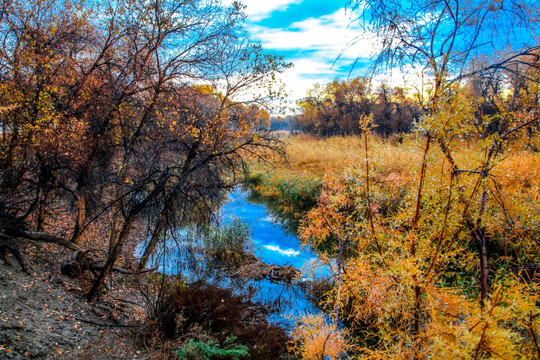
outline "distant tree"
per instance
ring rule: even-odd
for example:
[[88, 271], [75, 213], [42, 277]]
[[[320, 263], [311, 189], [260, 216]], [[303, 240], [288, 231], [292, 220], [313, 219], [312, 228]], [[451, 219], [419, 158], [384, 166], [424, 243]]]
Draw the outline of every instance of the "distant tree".
[[327, 84], [316, 84], [313, 89], [308, 90], [308, 96], [297, 103], [302, 111], [298, 121], [304, 131], [325, 137], [335, 135], [347, 135], [359, 133], [358, 125], [358, 121], [361, 116], [370, 112], [371, 102], [371, 90], [368, 80], [364, 78], [354, 78], [356, 79], [345, 81], [336, 80]]
[[399, 87], [392, 88], [385, 83], [381, 83], [375, 90], [375, 99], [371, 111], [373, 124], [375, 127], [373, 131], [385, 137], [397, 133], [407, 133], [411, 131], [414, 123], [420, 119], [422, 112], [420, 106], [410, 99], [406, 94], [404, 89]]
[[312, 89], [308, 91], [308, 96], [298, 102], [301, 112], [297, 120], [297, 124], [303, 131], [324, 137], [335, 135], [347, 135], [358, 134], [362, 131], [359, 124], [360, 119], [373, 113], [373, 121], [376, 126], [375, 131], [384, 136], [388, 136], [394, 133], [407, 132], [411, 130], [413, 122], [419, 118], [421, 112], [418, 105], [406, 96], [404, 90], [400, 88], [391, 88], [385, 84], [381, 84], [374, 92], [368, 78], [356, 78], [351, 80], [336, 80], [324, 85], [318, 84]]
[[294, 120], [294, 116], [290, 115], [283, 117], [271, 117], [270, 122], [270, 130], [292, 130], [292, 125]]

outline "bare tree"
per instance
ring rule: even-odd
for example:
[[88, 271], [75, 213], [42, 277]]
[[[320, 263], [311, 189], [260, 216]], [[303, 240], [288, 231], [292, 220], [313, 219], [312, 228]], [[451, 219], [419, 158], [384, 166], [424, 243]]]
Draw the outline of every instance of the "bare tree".
[[[208, 209], [238, 177], [245, 154], [258, 155], [258, 148], [273, 148], [279, 143], [267, 133], [256, 133], [259, 124], [241, 119], [238, 100], [253, 103], [266, 102], [280, 93], [270, 91], [254, 98], [234, 98], [239, 91], [270, 85], [275, 74], [288, 66], [280, 58], [266, 53], [257, 45], [248, 40], [242, 26], [244, 15], [239, 5], [224, 6], [217, 0], [190, 2], [179, 0], [142, 2], [122, 1], [101, 3], [99, 7], [93, 7], [84, 2], [68, 4], [72, 11], [65, 11], [66, 3], [53, 0], [33, 0], [29, 2], [4, 1], [0, 18], [0, 36], [4, 45], [0, 53], [0, 73], [2, 98], [0, 118], [2, 125], [0, 188], [0, 205], [1, 231], [8, 236], [21, 236], [55, 242], [78, 250], [81, 246], [95, 248], [104, 258], [104, 264], [87, 298], [92, 299], [98, 294], [105, 278], [115, 266], [128, 240], [139, 241], [145, 235], [132, 229], [141, 228], [143, 217], [150, 234], [160, 234], [190, 218], [196, 207]], [[48, 228], [48, 216], [55, 220], [55, 228]], [[211, 84], [226, 84], [221, 89]]]
[[[372, 71], [380, 71], [387, 67], [402, 66], [406, 65], [424, 70], [433, 77], [434, 83], [433, 97], [436, 97], [442, 82], [454, 81], [491, 68], [509, 68], [517, 62], [525, 62], [523, 55], [532, 54], [538, 49], [537, 38], [540, 30], [539, 9], [536, 2], [526, 0], [496, 1], [428, 0], [399, 2], [395, 1], [370, 0], [366, 1], [348, 0], [352, 10], [357, 11], [366, 31], [375, 34], [379, 41], [380, 51], [376, 56]], [[498, 55], [494, 62], [470, 72], [466, 71], [471, 61], [479, 57], [489, 57], [494, 54]]]

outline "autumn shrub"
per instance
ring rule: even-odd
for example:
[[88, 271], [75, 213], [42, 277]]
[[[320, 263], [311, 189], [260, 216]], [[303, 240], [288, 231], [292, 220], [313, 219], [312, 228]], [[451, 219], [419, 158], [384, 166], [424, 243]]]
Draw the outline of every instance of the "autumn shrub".
[[[303, 241], [313, 245], [324, 244], [333, 264], [334, 287], [328, 292], [328, 313], [338, 330], [340, 324], [346, 324], [351, 336], [345, 340], [356, 345], [350, 356], [369, 359], [419, 359], [435, 357], [439, 359], [537, 358], [540, 353], [537, 340], [540, 316], [537, 273], [540, 213], [538, 209], [538, 156], [529, 150], [511, 151], [512, 142], [501, 135], [478, 134], [478, 128], [469, 122], [472, 116], [471, 98], [457, 91], [451, 93], [431, 117], [426, 117], [418, 128], [418, 136], [407, 144], [376, 145], [364, 137], [363, 155], [344, 172], [325, 175], [317, 206], [310, 211], [300, 231]], [[306, 332], [300, 323], [297, 333], [302, 340], [299, 351], [321, 351], [322, 347], [318, 332]], [[395, 156], [384, 156], [393, 148], [396, 154], [407, 154], [404, 164]], [[520, 129], [519, 120], [501, 134]], [[508, 157], [501, 156], [506, 149]]]
[[203, 251], [206, 257], [214, 263], [214, 265], [218, 264], [228, 268], [234, 268], [246, 263], [252, 262], [254, 258], [254, 246], [250, 231], [249, 225], [236, 218], [229, 223], [219, 226], [212, 227], [203, 232]]
[[[228, 359], [240, 354], [246, 349], [252, 359], [277, 359], [288, 354], [286, 344], [290, 340], [284, 329], [265, 320], [267, 309], [260, 305], [253, 303], [248, 295], [233, 294], [232, 289], [217, 287], [208, 283], [200, 282], [189, 284], [174, 278], [165, 278], [161, 288], [162, 294], [152, 301], [148, 318], [146, 332], [152, 336], [174, 342], [178, 340], [183, 341], [183, 346], [175, 348], [188, 359], [197, 358], [189, 356], [210, 356], [212, 352], [211, 359]], [[142, 340], [151, 344], [151, 339], [147, 338]], [[234, 337], [234, 345], [229, 344]]]
[[[343, 269], [341, 275], [341, 287], [334, 281], [334, 288], [328, 293], [327, 307], [331, 315], [337, 309], [343, 322], [348, 324], [361, 344], [359, 353], [361, 358], [393, 358], [426, 357], [436, 353], [441, 358], [453, 359], [478, 351], [485, 357], [492, 351], [502, 351], [512, 359], [519, 353], [532, 355], [535, 351], [533, 339], [538, 330], [537, 286], [535, 282], [526, 282], [522, 265], [534, 260], [521, 252], [517, 258], [508, 252], [496, 251], [498, 241], [511, 242], [513, 247], [534, 246], [525, 241], [505, 227], [504, 219], [499, 219], [500, 230], [494, 229], [490, 235], [493, 240], [488, 248], [493, 291], [482, 307], [477, 300], [479, 291], [477, 249], [475, 244], [470, 242], [468, 231], [461, 226], [459, 217], [451, 214], [444, 221], [444, 197], [448, 194], [426, 185], [426, 202], [423, 206], [423, 220], [416, 230], [408, 224], [406, 214], [414, 210], [412, 203], [415, 188], [387, 188], [385, 184], [372, 184], [369, 208], [366, 200], [365, 181], [361, 181], [359, 170], [353, 170], [339, 177], [327, 176], [318, 207], [311, 211], [301, 232], [304, 239], [312, 243], [329, 242], [334, 245], [333, 255], [335, 259], [340, 252], [340, 247], [352, 249], [353, 256], [343, 257]], [[300, 332], [309, 345], [321, 349], [320, 341], [312, 335]], [[388, 197], [397, 204], [393, 211], [388, 211], [381, 205], [380, 191], [386, 193], [382, 200], [389, 203]], [[441, 239], [442, 226], [450, 236]], [[417, 282], [421, 283], [421, 297], [417, 296]], [[421, 323], [416, 334], [413, 329], [415, 321]], [[410, 248], [415, 241], [416, 249]], [[312, 351], [305, 347], [301, 351]]]
[[293, 338], [291, 343], [291, 347], [296, 354], [305, 360], [315, 360], [324, 359], [335, 360], [342, 359], [350, 349], [350, 347], [345, 338], [345, 333], [330, 322], [321, 315], [308, 315], [300, 320], [292, 334]]

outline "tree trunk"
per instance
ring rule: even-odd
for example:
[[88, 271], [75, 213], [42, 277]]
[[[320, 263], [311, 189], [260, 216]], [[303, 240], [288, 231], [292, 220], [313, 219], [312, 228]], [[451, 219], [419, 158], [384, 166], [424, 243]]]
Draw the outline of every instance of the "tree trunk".
[[164, 208], [160, 214], [160, 216], [153, 233], [149, 243], [146, 247], [138, 265], [138, 272], [145, 268], [150, 256], [153, 252], [159, 240], [167, 221], [167, 217], [166, 213], [168, 208]]
[[37, 233], [38, 232], [42, 232], [44, 229], [44, 225], [46, 214], [46, 202], [48, 197], [48, 193], [45, 189], [41, 189], [40, 191], [39, 200], [39, 204], [36, 228]]
[[477, 244], [479, 250], [480, 270], [480, 304], [482, 309], [483, 309], [488, 292], [488, 273], [489, 271], [488, 266], [487, 245], [486, 247], [485, 229], [476, 227], [471, 220], [467, 220], [467, 224], [471, 233]]
[[38, 201], [38, 212], [36, 222], [36, 231], [41, 233], [44, 229], [44, 225], [46, 216], [46, 204], [49, 193], [49, 184], [53, 176], [52, 171], [43, 161], [42, 157], [38, 154], [37, 156], [40, 162], [39, 182], [38, 184], [39, 188]]
[[[171, 193], [168, 197], [160, 214], [160, 216], [155, 228], [151, 239], [148, 245], [147, 245], [138, 265], [138, 271], [142, 271], [145, 267], [160, 238], [161, 235], [167, 224], [167, 214], [178, 201], [180, 189], [177, 189], [176, 192]], [[190, 149], [187, 157], [182, 168], [180, 178], [181, 180], [186, 179], [191, 170], [190, 168], [192, 162], [195, 157], [199, 144], [197, 141]]]
[[108, 254], [111, 254], [118, 238], [118, 235], [121, 230], [120, 227], [121, 223], [120, 222], [120, 216], [118, 212], [116, 212], [112, 215], [111, 226], [111, 231], [109, 237], [109, 245]]
[[481, 269], [480, 274], [481, 282], [480, 280], [481, 290], [481, 304], [482, 308], [487, 297], [488, 291], [488, 260], [486, 243], [485, 232], [483, 228], [479, 230], [480, 240], [479, 244], [480, 258], [480, 265]]
[[76, 222], [71, 240], [71, 242], [76, 243], [78, 242], [79, 238], [82, 233], [82, 228], [86, 219], [86, 208], [87, 196], [84, 192], [80, 192], [77, 199], [77, 217]]
[[147, 204], [157, 196], [163, 189], [171, 174], [167, 173], [163, 174], [157, 185], [155, 187], [145, 198], [134, 206], [130, 211], [127, 216], [120, 232], [117, 240], [109, 252], [107, 260], [103, 268], [94, 283], [92, 287], [86, 296], [89, 301], [92, 301], [98, 294], [106, 277], [112, 270], [120, 254], [124, 244], [129, 236], [137, 216], [146, 208]]
[[106, 262], [103, 268], [97, 278], [94, 282], [92, 287], [86, 296], [89, 301], [92, 301], [99, 293], [106, 277], [112, 270], [119, 256], [125, 242], [128, 238], [134, 223], [138, 211], [132, 211], [128, 216], [124, 224], [116, 242], [114, 246], [110, 252]]

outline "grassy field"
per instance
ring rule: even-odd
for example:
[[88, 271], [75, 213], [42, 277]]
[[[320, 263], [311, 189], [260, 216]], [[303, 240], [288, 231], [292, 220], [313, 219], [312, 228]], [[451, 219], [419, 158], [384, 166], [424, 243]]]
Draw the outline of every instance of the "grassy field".
[[[309, 195], [317, 195], [316, 189], [326, 174], [338, 175], [343, 174], [346, 170], [365, 166], [366, 152], [363, 138], [356, 136], [321, 139], [306, 135], [285, 137], [287, 160], [268, 164], [254, 163], [250, 166], [250, 180], [254, 190], [260, 194], [272, 199], [278, 199], [288, 188], [291, 199], [295, 197], [291, 192], [298, 191], [297, 198]], [[423, 141], [413, 135], [397, 136], [386, 139], [371, 135], [368, 140], [368, 156], [372, 176], [378, 181], [393, 181], [399, 184], [416, 181], [422, 160]], [[493, 170], [493, 176], [506, 186], [516, 186], [528, 191], [532, 198], [537, 199], [540, 185], [540, 152], [529, 151], [519, 143], [507, 150], [505, 156]], [[474, 170], [481, 164], [483, 153], [480, 142], [463, 140], [459, 145], [460, 151], [454, 154], [455, 161], [463, 168]], [[439, 161], [438, 167], [431, 165], [431, 169], [447, 170], [447, 164], [440, 150], [436, 147], [430, 156], [432, 161]]]

